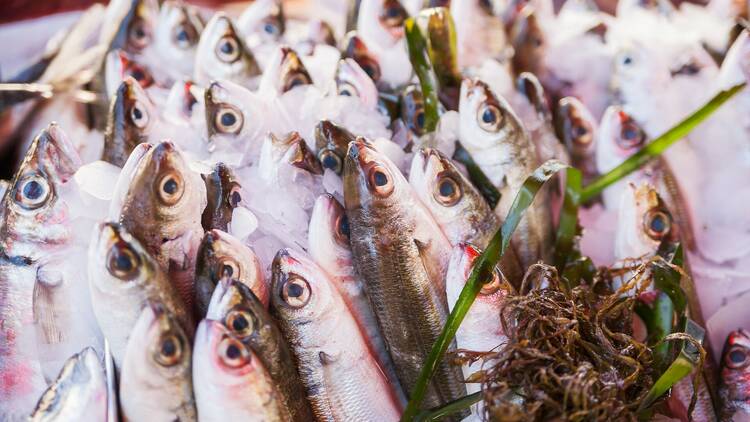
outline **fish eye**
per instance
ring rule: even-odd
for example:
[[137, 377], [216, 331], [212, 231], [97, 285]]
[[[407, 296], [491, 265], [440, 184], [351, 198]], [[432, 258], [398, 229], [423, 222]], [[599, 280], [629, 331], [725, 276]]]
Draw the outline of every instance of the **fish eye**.
[[338, 95], [345, 96], [359, 96], [359, 93], [356, 87], [348, 83], [341, 83], [338, 87]]
[[485, 295], [490, 295], [495, 293], [502, 288], [503, 281], [505, 277], [497, 267], [493, 273], [493, 277], [491, 281], [483, 285], [480, 291], [480, 294]]
[[250, 363], [250, 356], [245, 347], [239, 340], [231, 337], [226, 337], [219, 343], [217, 352], [223, 364], [230, 368], [238, 368]]
[[17, 185], [14, 202], [23, 208], [29, 210], [34, 210], [43, 206], [51, 196], [51, 190], [49, 184], [45, 178], [39, 175], [33, 174], [22, 178]]
[[308, 76], [301, 72], [296, 72], [288, 77], [284, 84], [282, 92], [287, 92], [295, 87], [303, 85], [308, 85], [312, 83]]
[[414, 121], [416, 127], [420, 128], [424, 128], [425, 122], [425, 115], [423, 111], [421, 111], [416, 114]]
[[231, 190], [227, 198], [228, 205], [232, 208], [236, 208], [242, 200], [241, 191], [241, 187], [238, 185], [234, 185]]
[[197, 31], [190, 25], [184, 22], [182, 22], [174, 28], [173, 35], [173, 40], [175, 45], [179, 48], [184, 49], [188, 49], [196, 43], [197, 39]]
[[263, 24], [263, 32], [274, 37], [278, 36], [280, 34], [280, 30], [278, 26], [275, 23], [271, 22], [267, 22]]
[[238, 134], [243, 126], [244, 120], [242, 113], [232, 106], [225, 105], [216, 113], [214, 121], [215, 126], [218, 132], [225, 134]]
[[630, 65], [633, 63], [633, 59], [630, 55], [626, 54], [624, 56], [623, 54], [621, 61], [623, 65]]
[[503, 122], [503, 115], [500, 109], [496, 106], [492, 104], [485, 104], [479, 108], [477, 115], [477, 120], [480, 127], [484, 130], [490, 132], [498, 132]]
[[671, 216], [663, 210], [656, 209], [648, 212], [644, 219], [644, 228], [647, 235], [654, 240], [660, 240], [666, 236], [671, 230], [672, 220]]
[[167, 367], [173, 366], [179, 363], [183, 354], [183, 346], [179, 337], [173, 334], [167, 334], [160, 339], [158, 351], [155, 356], [157, 362], [161, 365]]
[[368, 180], [370, 186], [370, 190], [379, 196], [384, 197], [388, 196], [393, 190], [394, 186], [390, 172], [383, 167], [379, 166], [375, 166], [370, 169]]
[[735, 346], [729, 350], [726, 354], [725, 361], [725, 365], [731, 369], [739, 369], [749, 365], [750, 363], [750, 356], [748, 356], [747, 350], [739, 346]]
[[234, 259], [230, 258], [225, 258], [220, 261], [218, 268], [217, 267], [220, 278], [229, 278], [240, 279], [241, 275], [240, 269], [238, 263]]
[[292, 274], [282, 286], [281, 297], [285, 304], [293, 308], [300, 308], [304, 306], [308, 303], [311, 296], [311, 289], [309, 283], [305, 280], [298, 276]]
[[249, 312], [243, 309], [236, 309], [230, 311], [225, 318], [225, 326], [232, 331], [234, 335], [241, 339], [250, 336], [255, 330], [255, 320], [253, 315]]
[[109, 251], [107, 259], [107, 268], [109, 273], [120, 280], [130, 280], [134, 278], [138, 275], [139, 271], [140, 258], [138, 256], [129, 245], [114, 245]]
[[128, 30], [128, 41], [131, 47], [132, 47], [136, 50], [141, 50], [147, 45], [150, 40], [150, 35], [146, 24], [144, 20], [140, 18], [135, 18], [131, 24]]
[[157, 195], [162, 202], [167, 205], [174, 205], [180, 200], [184, 192], [184, 184], [182, 178], [175, 172], [170, 172], [160, 178], [158, 184]]
[[462, 192], [458, 183], [450, 176], [438, 177], [438, 181], [433, 195], [436, 200], [441, 204], [448, 207], [456, 204], [462, 198]]
[[337, 174], [341, 174], [343, 167], [342, 159], [339, 156], [334, 150], [324, 149], [319, 152], [318, 157], [324, 169], [329, 169]]
[[217, 44], [215, 52], [217, 57], [224, 63], [234, 63], [240, 58], [241, 54], [240, 46], [238, 41], [234, 37], [227, 35], [222, 37]]
[[335, 224], [336, 228], [336, 239], [342, 243], [348, 245], [350, 234], [350, 227], [348, 218], [346, 214], [342, 213], [338, 218]]
[[379, 17], [381, 22], [385, 25], [389, 27], [401, 27], [406, 16], [402, 6], [398, 1], [389, 0], [386, 1], [382, 10]]
[[582, 124], [575, 123], [571, 128], [572, 139], [575, 144], [582, 145], [587, 145], [591, 143], [593, 139], [593, 136], [589, 128]]
[[137, 127], [142, 129], [146, 127], [149, 121], [149, 116], [143, 104], [139, 101], [135, 101], [130, 111], [129, 116], [131, 123]]
[[646, 140], [646, 134], [630, 117], [626, 117], [626, 119], [621, 123], [620, 136], [616, 138], [616, 142], [619, 147], [625, 150], [636, 148], [642, 146]]

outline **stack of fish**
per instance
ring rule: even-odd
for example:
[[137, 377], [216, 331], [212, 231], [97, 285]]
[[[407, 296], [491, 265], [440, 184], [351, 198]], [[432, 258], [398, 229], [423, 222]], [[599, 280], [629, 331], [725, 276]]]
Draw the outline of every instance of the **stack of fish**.
[[[0, 184], [3, 197], [0, 213], [0, 420], [122, 420], [398, 421], [427, 357], [478, 256], [501, 223], [526, 177], [542, 162], [555, 158], [580, 168], [587, 182], [614, 167], [721, 89], [746, 79], [750, 41], [743, 31], [729, 49], [734, 21], [748, 11], [725, 0], [677, 9], [665, 1], [621, 1], [616, 16], [604, 14], [585, 1], [569, 1], [556, 13], [550, 1], [442, 1], [454, 17], [460, 75], [441, 92], [440, 122], [429, 132], [422, 93], [410, 64], [403, 22], [422, 8], [423, 0], [361, 0], [350, 10], [348, 2], [327, 1], [309, 6], [304, 19], [287, 18], [279, 0], [256, 0], [239, 15], [198, 9], [175, 1], [113, 0], [107, 7], [93, 6], [49, 46], [42, 60], [7, 82], [28, 84], [24, 90], [0, 94], [5, 147], [14, 146], [20, 155], [13, 180]], [[678, 237], [687, 245], [712, 338], [719, 348], [725, 339], [717, 413], [724, 420], [750, 416], [750, 315], [739, 305], [750, 286], [750, 221], [744, 209], [750, 190], [740, 175], [750, 169], [747, 89], [664, 158], [610, 189], [582, 214], [582, 251], [603, 266], [654, 255], [662, 239]], [[544, 189], [522, 220], [491, 282], [484, 286], [451, 347], [486, 352], [505, 341], [499, 315], [507, 285], [519, 286], [528, 267], [551, 258], [559, 188]], [[431, 408], [479, 390], [479, 385], [464, 382], [481, 364], [459, 367], [445, 361], [436, 370], [423, 405]], [[497, 205], [488, 201], [453, 156], [458, 144], [467, 151], [501, 196]], [[716, 420], [709, 397], [700, 394], [699, 420]], [[675, 392], [676, 409], [688, 407], [692, 385], [685, 396]]]

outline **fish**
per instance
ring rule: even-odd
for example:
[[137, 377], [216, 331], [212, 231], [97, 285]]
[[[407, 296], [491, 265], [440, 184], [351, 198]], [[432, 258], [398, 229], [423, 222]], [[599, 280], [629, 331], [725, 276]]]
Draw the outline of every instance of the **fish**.
[[104, 135], [104, 147], [102, 160], [120, 167], [124, 165], [133, 149], [141, 143], [149, 141], [149, 131], [157, 117], [156, 107], [136, 80], [131, 77], [127, 77], [122, 82], [111, 100], [106, 129]]
[[180, 323], [185, 331], [191, 338], [194, 327], [191, 309], [185, 307], [175, 288], [155, 260], [148, 253], [143, 245], [120, 224], [106, 221], [98, 226], [90, 245], [88, 269], [92, 303], [97, 321], [111, 348], [112, 355], [118, 370], [122, 369], [127, 344], [131, 332], [148, 300], [159, 301]]
[[[459, 113], [459, 129], [461, 142], [491, 182], [500, 190], [501, 197], [495, 212], [502, 216], [506, 215], [527, 177], [531, 175], [537, 166], [537, 157], [535, 148], [518, 117], [503, 98], [498, 96], [481, 80], [465, 79], [462, 85]], [[549, 261], [553, 241], [552, 224], [546, 193], [543, 189], [539, 194], [521, 220], [511, 242], [524, 269], [540, 260]]]
[[253, 54], [248, 48], [229, 17], [224, 12], [217, 12], [209, 21], [202, 33], [197, 48], [194, 70], [194, 79], [197, 84], [207, 85], [213, 80], [227, 79], [252, 89], [258, 86], [258, 78], [261, 74], [260, 68]]
[[506, 33], [501, 19], [494, 15], [490, 2], [479, 0], [469, 0], [467, 1], [451, 1], [449, 7], [455, 24], [456, 44], [456, 50], [458, 54], [458, 63], [461, 68], [477, 66], [481, 65], [483, 61], [489, 58], [501, 58], [509, 47]]
[[266, 369], [278, 392], [279, 400], [288, 411], [292, 421], [313, 421], [312, 411], [307, 401], [304, 387], [298, 375], [293, 353], [273, 318], [267, 311], [268, 305], [260, 300], [247, 284], [227, 277], [216, 290], [207, 318], [221, 322], [232, 335], [253, 351]]
[[[450, 250], [450, 243], [425, 207], [416, 196], [406, 179], [395, 165], [360, 137], [350, 145], [344, 168], [344, 203], [350, 229], [350, 239], [355, 265], [365, 284], [366, 293], [370, 299], [401, 383], [407, 396], [411, 394], [428, 353], [441, 331], [447, 317], [444, 278]], [[461, 397], [465, 391], [459, 369], [444, 361], [437, 369], [425, 399], [425, 405], [431, 407]]]
[[321, 45], [326, 45], [336, 47], [337, 43], [336, 35], [334, 30], [330, 24], [324, 20], [320, 19], [313, 19], [308, 22], [305, 39], [295, 45], [295, 49], [303, 55], [313, 55], [315, 51], [316, 46]]
[[[329, 275], [332, 282], [342, 296], [365, 335], [365, 339], [376, 354], [376, 358], [390, 380], [397, 380], [396, 373], [370, 302], [365, 292], [362, 280], [356, 272], [354, 265], [351, 248], [349, 241], [349, 222], [343, 206], [331, 194], [324, 194], [317, 198], [311, 215], [308, 236], [308, 244], [313, 245], [310, 249], [310, 257]], [[401, 401], [405, 402], [400, 386], [395, 386]]]
[[65, 363], [57, 378], [44, 393], [28, 419], [35, 422], [52, 421], [91, 420], [105, 420], [107, 412], [107, 390], [104, 369], [100, 360], [93, 348], [88, 347], [70, 357]]
[[286, 30], [286, 25], [282, 2], [277, 0], [260, 0], [252, 3], [244, 10], [237, 20], [237, 29], [246, 37], [257, 35], [262, 41], [269, 42], [276, 42], [282, 39]]
[[575, 97], [565, 97], [559, 100], [557, 107], [555, 126], [558, 137], [563, 143], [570, 154], [571, 164], [582, 171], [584, 179], [588, 182], [598, 175], [596, 164], [596, 157], [597, 123], [591, 113], [585, 105]]
[[653, 185], [645, 182], [639, 185], [630, 184], [624, 193], [618, 211], [618, 227], [615, 237], [615, 258], [619, 259], [638, 258], [648, 258], [654, 255], [663, 241], [675, 241], [679, 239], [679, 229], [675, 223], [671, 213]]
[[286, 168], [282, 166], [286, 164], [293, 166], [291, 167], [314, 175], [323, 175], [323, 169], [315, 154], [310, 151], [304, 139], [300, 136], [298, 132], [291, 132], [281, 137], [278, 137], [272, 133], [267, 136], [263, 144], [258, 162], [258, 168], [261, 178], [268, 183], [273, 183], [278, 181], [280, 177], [280, 173]]
[[196, 333], [193, 357], [193, 379], [195, 399], [199, 420], [213, 422], [231, 420], [279, 422], [291, 421], [288, 410], [284, 408], [272, 379], [256, 354], [233, 335], [221, 322], [204, 319], [199, 325]]
[[352, 31], [346, 34], [343, 45], [345, 46], [342, 52], [342, 57], [354, 60], [376, 85], [380, 82], [382, 75], [381, 66], [378, 57], [370, 50], [365, 42], [356, 31]]
[[328, 169], [339, 175], [343, 172], [344, 160], [350, 143], [357, 138], [345, 128], [336, 124], [329, 120], [321, 120], [315, 127], [315, 142], [317, 151], [316, 155], [320, 162], [323, 169]]
[[281, 46], [276, 50], [265, 69], [259, 85], [258, 92], [261, 95], [265, 95], [280, 96], [298, 86], [312, 85], [313, 81], [309, 73], [305, 67], [298, 54], [294, 50], [287, 46]]
[[425, 134], [425, 121], [424, 102], [421, 91], [416, 85], [409, 85], [404, 89], [400, 95], [400, 116], [408, 129], [414, 133], [418, 138]]
[[[456, 333], [456, 349], [480, 352], [487, 352], [495, 350], [502, 346], [507, 340], [501, 320], [504, 299], [511, 289], [501, 268], [496, 268], [491, 281], [482, 286], [480, 291]], [[482, 251], [469, 244], [461, 243], [455, 246], [452, 253], [446, 280], [446, 292], [448, 299], [449, 309], [453, 310], [461, 292], [472, 271], [474, 263]], [[471, 375], [492, 363], [479, 361], [472, 364], [465, 364], [462, 368], [465, 379], [470, 379]], [[468, 395], [481, 390], [481, 385], [477, 383], [467, 383], [466, 387]], [[479, 404], [472, 407], [472, 415], [479, 419], [483, 413], [483, 405]]]
[[357, 29], [361, 36], [369, 43], [375, 43], [382, 48], [391, 47], [404, 37], [404, 22], [408, 17], [408, 13], [398, 0], [362, 0], [359, 7], [359, 12], [357, 24]]
[[207, 204], [205, 185], [199, 174], [190, 169], [184, 155], [170, 142], [164, 141], [150, 149], [142, 159], [136, 169], [123, 203], [119, 219], [122, 226], [140, 242], [168, 276], [188, 308], [192, 307], [194, 292], [195, 261], [198, 248], [204, 233], [201, 223], [202, 214]]
[[722, 355], [719, 390], [718, 391], [720, 406], [719, 416], [721, 421], [745, 421], [750, 420], [750, 337], [746, 330], [738, 329], [730, 333], [727, 338]]
[[118, 89], [123, 81], [128, 78], [132, 78], [137, 81], [141, 88], [150, 90], [152, 93], [159, 88], [154, 71], [139, 58], [129, 54], [122, 50], [113, 50], [107, 54], [105, 67], [105, 90], [110, 102], [108, 103], [111, 107], [111, 98], [116, 94]]
[[541, 25], [539, 15], [536, 10], [532, 5], [526, 5], [521, 9], [511, 27], [509, 33], [509, 41], [514, 51], [512, 59], [513, 68], [516, 73], [525, 72], [529, 72], [534, 74], [542, 80], [547, 76], [547, 71], [545, 63], [545, 56], [548, 46], [547, 36]]
[[[460, 244], [469, 243], [481, 248], [485, 248], [500, 226], [501, 220], [493, 211], [481, 194], [465, 175], [459, 171], [455, 163], [438, 150], [430, 148], [422, 148], [414, 156], [409, 174], [409, 181], [418, 197], [427, 208], [454, 247]], [[520, 286], [524, 273], [513, 249], [509, 248], [501, 258], [500, 267], [504, 275], [516, 286]]]
[[233, 210], [239, 206], [243, 200], [243, 195], [242, 188], [236, 175], [230, 166], [223, 163], [217, 163], [214, 167], [212, 172], [204, 176], [207, 198], [207, 205], [202, 214], [202, 226], [205, 231], [216, 229], [226, 232], [231, 221]]
[[350, 96], [359, 98], [361, 102], [371, 109], [376, 109], [378, 106], [378, 90], [373, 80], [367, 72], [362, 68], [358, 62], [351, 58], [345, 58], [340, 60], [336, 70], [335, 78], [338, 95], [345, 96]]
[[301, 379], [307, 390], [307, 396], [317, 420], [363, 420], [394, 421], [399, 419], [402, 408], [390, 383], [369, 347], [364, 335], [341, 295], [323, 270], [300, 252], [289, 249], [281, 249], [274, 259], [272, 267], [272, 311], [279, 321], [281, 329], [296, 355]]
[[212, 295], [218, 283], [223, 279], [231, 278], [240, 281], [250, 288], [266, 308], [269, 302], [269, 293], [263, 269], [257, 257], [252, 250], [232, 235], [217, 229], [207, 231], [202, 241], [198, 253], [195, 278], [196, 282], [196, 308], [200, 316], [205, 315], [208, 310]]
[[193, 397], [191, 339], [175, 316], [168, 311], [165, 306], [156, 301], [148, 301], [147, 305], [143, 308], [130, 334], [120, 373], [119, 395], [123, 420], [128, 421], [153, 420], [171, 421], [176, 420], [188, 422], [197, 420], [195, 404]]
[[180, 1], [169, 0], [162, 2], [154, 34], [153, 47], [154, 52], [162, 63], [169, 63], [168, 67], [162, 65], [159, 69], [168, 74], [172, 82], [193, 74], [193, 69], [199, 40], [205, 25], [197, 9], [193, 6], [184, 3]]

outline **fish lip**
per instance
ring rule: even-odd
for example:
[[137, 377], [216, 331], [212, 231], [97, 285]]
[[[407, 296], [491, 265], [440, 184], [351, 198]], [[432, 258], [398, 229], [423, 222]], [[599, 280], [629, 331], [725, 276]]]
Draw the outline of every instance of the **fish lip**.
[[[49, 153], [51, 148], [58, 151], [60, 159], [56, 166], [61, 173], [60, 175], [64, 182], [74, 174], [83, 163], [80, 156], [67, 136], [56, 122], [51, 122], [39, 135], [39, 146], [43, 147], [45, 154]], [[49, 165], [43, 160], [39, 163], [43, 165]]]

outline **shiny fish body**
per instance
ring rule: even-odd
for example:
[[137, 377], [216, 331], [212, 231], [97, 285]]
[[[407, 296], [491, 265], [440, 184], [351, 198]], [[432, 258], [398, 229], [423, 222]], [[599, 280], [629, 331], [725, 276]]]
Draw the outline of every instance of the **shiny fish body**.
[[397, 421], [402, 410], [392, 386], [380, 367], [360, 328], [341, 295], [326, 274], [314, 263], [302, 254], [293, 250], [283, 249], [276, 256], [273, 263], [272, 310], [279, 320], [283, 332], [292, 347], [297, 358], [301, 378], [307, 389], [308, 398], [317, 419], [329, 421], [373, 420], [382, 421]]
[[[408, 396], [413, 388], [426, 358], [447, 317], [447, 308], [443, 280], [444, 272], [430, 273], [430, 249], [449, 253], [450, 245], [428, 212], [415, 196], [407, 182], [395, 165], [362, 140], [358, 140], [350, 145], [344, 168], [344, 194], [355, 266], [362, 277], [403, 388]], [[424, 405], [434, 406], [462, 396], [465, 391], [458, 369], [443, 361], [435, 375]], [[429, 231], [436, 238], [429, 239], [421, 230]]]

